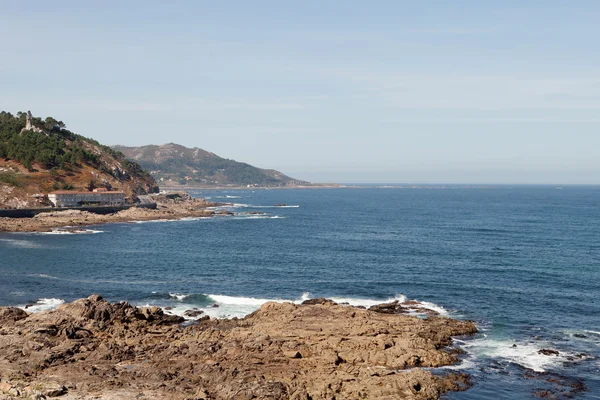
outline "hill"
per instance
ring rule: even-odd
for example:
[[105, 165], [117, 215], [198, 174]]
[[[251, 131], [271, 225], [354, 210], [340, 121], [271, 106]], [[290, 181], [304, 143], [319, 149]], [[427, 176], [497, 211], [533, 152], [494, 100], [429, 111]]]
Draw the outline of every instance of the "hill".
[[19, 112], [15, 115], [3, 110], [0, 114], [0, 208], [17, 208], [39, 206], [35, 195], [48, 193], [57, 190], [90, 190], [99, 186], [123, 191], [130, 200], [135, 200], [136, 195], [159, 191], [155, 180], [136, 163], [129, 160], [121, 153], [90, 139], [67, 130], [64, 123], [51, 117], [44, 119], [32, 117], [30, 113]]
[[150, 145], [138, 147], [113, 146], [113, 148], [125, 154], [129, 159], [138, 163], [147, 170], [160, 182], [171, 184], [178, 184], [194, 186], [254, 186], [269, 187], [302, 186], [312, 185], [310, 183], [292, 178], [276, 170], [258, 168], [248, 164], [220, 157], [215, 154], [196, 147], [190, 148], [172, 143], [161, 145]]

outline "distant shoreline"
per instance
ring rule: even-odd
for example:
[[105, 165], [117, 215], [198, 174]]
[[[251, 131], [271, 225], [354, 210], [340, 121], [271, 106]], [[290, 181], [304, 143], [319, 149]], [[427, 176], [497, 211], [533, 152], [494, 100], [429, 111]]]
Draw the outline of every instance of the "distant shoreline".
[[324, 189], [341, 188], [354, 187], [356, 186], [333, 184], [321, 184], [323, 185], [303, 186], [302, 185], [296, 186], [242, 186], [210, 185], [210, 186], [195, 185], [191, 186], [187, 185], [163, 186], [159, 185], [160, 191], [167, 190], [179, 191], [196, 190], [260, 190], [291, 189]]
[[156, 209], [133, 207], [111, 214], [98, 214], [86, 211], [74, 210], [48, 209], [48, 212], [41, 213], [31, 218], [0, 218], [0, 233], [21, 232], [51, 232], [57, 230], [63, 230], [78, 233], [85, 233], [83, 227], [112, 223], [121, 223], [158, 220], [176, 220], [184, 218], [209, 218], [221, 213], [210, 208], [224, 204], [208, 202], [203, 199], [195, 199], [190, 197], [173, 200], [165, 197], [156, 196], [155, 200], [157, 204]]

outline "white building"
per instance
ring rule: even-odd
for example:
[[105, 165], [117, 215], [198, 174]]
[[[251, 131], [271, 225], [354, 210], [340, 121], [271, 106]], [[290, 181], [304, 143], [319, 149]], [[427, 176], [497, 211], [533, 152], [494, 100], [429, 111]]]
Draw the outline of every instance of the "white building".
[[91, 192], [87, 191], [83, 192], [71, 191], [56, 191], [48, 194], [48, 198], [55, 207], [73, 207], [89, 205], [100, 205], [107, 206], [114, 205], [116, 206], [125, 204], [125, 195], [123, 192], [115, 191], [98, 191]]

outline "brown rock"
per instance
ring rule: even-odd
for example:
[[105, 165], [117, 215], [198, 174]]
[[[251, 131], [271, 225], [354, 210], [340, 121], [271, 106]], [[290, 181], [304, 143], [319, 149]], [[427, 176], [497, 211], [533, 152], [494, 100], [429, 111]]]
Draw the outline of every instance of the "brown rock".
[[329, 299], [323, 298], [313, 298], [315, 299], [310, 299], [306, 300], [301, 303], [303, 305], [314, 305], [318, 304], [320, 305], [329, 304], [333, 305], [337, 304], [333, 301]]
[[6, 382], [0, 382], [0, 391], [6, 393], [7, 393], [12, 389], [12, 385]]
[[400, 304], [398, 300], [392, 302], [380, 304], [369, 307], [370, 311], [387, 314], [400, 314], [407, 313], [408, 310]]
[[47, 397], [56, 397], [61, 396], [67, 392], [67, 388], [65, 386], [58, 384], [52, 384], [47, 386], [42, 390], [42, 394]]
[[45, 380], [60, 377], [63, 382], [76, 382], [78, 387], [69, 387], [67, 396], [78, 398], [104, 397], [131, 400], [143, 395], [149, 399], [290, 399], [335, 399], [378, 398], [436, 399], [448, 390], [463, 390], [466, 385], [459, 376], [438, 374], [426, 369], [454, 363], [458, 358], [443, 348], [451, 343], [451, 336], [476, 332], [473, 322], [434, 317], [423, 319], [410, 316], [376, 312], [338, 305], [328, 300], [320, 300], [315, 304], [267, 303], [246, 318], [225, 320], [211, 319], [205, 316], [184, 327], [156, 307], [138, 308], [126, 303], [108, 303], [99, 296], [91, 296], [59, 307], [54, 311], [33, 314], [4, 327], [0, 340], [0, 368], [4, 376], [27, 377], [30, 387], [43, 387], [57, 391], [40, 393], [47, 396], [67, 392], [62, 384], [50, 387]]
[[293, 351], [285, 351], [284, 353], [285, 357], [293, 359], [298, 359], [302, 358], [302, 356], [299, 351], [295, 351], [291, 350]]
[[23, 310], [15, 307], [0, 307], [0, 326], [5, 324], [15, 322], [27, 318], [29, 314]]

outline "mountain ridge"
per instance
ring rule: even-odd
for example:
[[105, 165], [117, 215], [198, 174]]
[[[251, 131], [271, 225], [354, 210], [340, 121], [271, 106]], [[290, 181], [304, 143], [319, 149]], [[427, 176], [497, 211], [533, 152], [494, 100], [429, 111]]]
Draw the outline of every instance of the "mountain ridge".
[[118, 145], [112, 146], [113, 149], [123, 153], [127, 157], [149, 171], [156, 180], [164, 184], [194, 185], [209, 186], [249, 186], [272, 187], [301, 186], [311, 186], [311, 183], [290, 177], [277, 170], [259, 168], [246, 163], [224, 158], [198, 147], [189, 148], [172, 142], [161, 145], [127, 146]]

